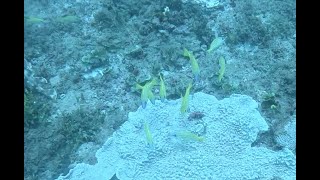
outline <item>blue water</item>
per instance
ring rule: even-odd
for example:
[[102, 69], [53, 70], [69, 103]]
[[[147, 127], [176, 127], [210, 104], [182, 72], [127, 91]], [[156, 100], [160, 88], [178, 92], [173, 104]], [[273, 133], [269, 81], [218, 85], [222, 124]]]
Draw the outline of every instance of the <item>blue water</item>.
[[[295, 179], [295, 101], [296, 59], [295, 1], [258, 0], [240, 1], [212, 0], [163, 0], [159, 1], [141, 0], [67, 1], [25, 0], [24, 17], [24, 90], [25, 157], [24, 161], [25, 179], [231, 179]], [[191, 88], [187, 91], [188, 84], [192, 84]], [[160, 83], [160, 75], [163, 79], [163, 84]]]

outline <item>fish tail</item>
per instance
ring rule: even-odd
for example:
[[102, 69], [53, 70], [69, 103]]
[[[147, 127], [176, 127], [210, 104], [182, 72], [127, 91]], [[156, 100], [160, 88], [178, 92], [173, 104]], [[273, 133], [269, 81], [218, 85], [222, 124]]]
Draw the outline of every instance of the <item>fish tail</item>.
[[152, 98], [150, 99], [151, 103], [155, 105], [155, 98]]
[[144, 110], [146, 107], [147, 102], [145, 101], [143, 101], [141, 105]]

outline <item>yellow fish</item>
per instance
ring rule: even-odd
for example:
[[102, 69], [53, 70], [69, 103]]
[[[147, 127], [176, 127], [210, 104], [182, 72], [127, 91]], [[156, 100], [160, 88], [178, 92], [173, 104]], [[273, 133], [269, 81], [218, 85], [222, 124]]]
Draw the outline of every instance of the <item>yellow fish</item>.
[[149, 124], [146, 122], [144, 122], [144, 130], [146, 135], [147, 143], [149, 144], [153, 144], [153, 139], [149, 128]]
[[183, 56], [188, 57], [189, 57], [191, 63], [192, 71], [192, 72], [194, 76], [194, 80], [197, 81], [199, 80], [200, 71], [199, 66], [197, 61], [192, 53], [193, 52], [190, 52], [185, 48], [184, 47]]
[[220, 37], [216, 37], [218, 38], [214, 39], [210, 45], [209, 50], [208, 48], [207, 53], [210, 53], [218, 48], [222, 45], [223, 41], [224, 40]]
[[80, 20], [77, 16], [71, 15], [67, 15], [65, 16], [57, 17], [56, 20], [57, 21], [61, 23], [70, 23], [75, 22], [79, 20]]
[[33, 24], [37, 23], [41, 23], [46, 21], [45, 20], [41, 18], [29, 16], [30, 17], [25, 16], [24, 18], [26, 23], [35, 23]]
[[186, 96], [182, 97], [182, 101], [181, 105], [180, 112], [183, 114], [188, 111], [189, 111], [188, 102], [189, 104], [189, 96], [190, 90], [192, 86], [192, 84], [190, 83], [186, 90], [185, 95]]
[[204, 141], [204, 137], [202, 136], [198, 136], [197, 134], [187, 131], [181, 131], [183, 132], [179, 132], [176, 134], [177, 136], [187, 140], [193, 140], [197, 141], [202, 142]]
[[148, 99], [154, 104], [155, 104], [155, 98], [152, 92], [152, 88], [156, 83], [156, 79], [154, 78], [149, 82], [148, 82], [143, 86], [142, 86], [138, 84], [136, 84], [136, 88], [142, 90], [141, 93], [141, 97], [142, 107], [145, 108], [147, 103]]
[[166, 97], [166, 88], [163, 80], [160, 74], [160, 92], [159, 93], [161, 101], [164, 102], [164, 101]]

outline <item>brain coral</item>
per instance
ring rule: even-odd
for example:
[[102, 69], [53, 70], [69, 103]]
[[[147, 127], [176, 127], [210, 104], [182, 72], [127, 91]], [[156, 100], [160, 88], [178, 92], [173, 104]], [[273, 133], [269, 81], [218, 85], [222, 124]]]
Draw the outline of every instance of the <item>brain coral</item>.
[[[96, 153], [98, 162], [94, 165], [90, 165], [82, 163], [78, 164], [65, 176], [61, 176], [57, 179], [80, 180], [96, 180], [109, 179], [115, 174], [120, 180], [139, 179], [230, 179], [234, 180], [253, 179], [271, 179], [275, 177], [283, 179], [295, 179], [296, 165], [295, 155], [286, 148], [280, 151], [275, 151], [262, 147], [251, 147], [252, 142], [256, 139], [258, 132], [267, 130], [268, 126], [257, 110], [258, 104], [249, 96], [235, 94], [219, 101], [213, 96], [202, 93], [196, 93], [190, 97], [190, 110], [203, 112], [205, 116], [200, 120], [188, 120], [187, 115], [181, 115], [179, 110], [181, 99], [162, 102], [157, 100], [155, 105], [149, 103], [145, 109], [140, 108], [135, 112], [129, 113], [128, 119]], [[206, 138], [203, 142], [179, 138], [176, 134], [182, 131], [188, 131]], [[148, 122], [153, 138], [152, 146], [147, 143], [143, 127], [144, 122]]]

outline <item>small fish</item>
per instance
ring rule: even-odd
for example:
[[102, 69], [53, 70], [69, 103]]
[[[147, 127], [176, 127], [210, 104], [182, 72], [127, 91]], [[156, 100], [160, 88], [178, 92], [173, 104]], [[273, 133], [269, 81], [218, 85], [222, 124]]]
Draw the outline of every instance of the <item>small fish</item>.
[[194, 76], [194, 81], [196, 81], [196, 83], [199, 79], [200, 71], [199, 66], [197, 61], [192, 53], [193, 52], [190, 52], [185, 48], [184, 47], [183, 56], [188, 57], [189, 57], [192, 68], [192, 72]]
[[184, 114], [188, 111], [189, 111], [188, 102], [189, 104], [189, 96], [190, 90], [192, 86], [192, 84], [190, 83], [186, 90], [185, 95], [186, 96], [182, 97], [182, 101], [180, 111], [183, 115]]
[[194, 140], [199, 142], [203, 142], [205, 138], [203, 136], [199, 136], [196, 134], [189, 131], [181, 131], [183, 132], [179, 132], [176, 134], [177, 136], [186, 140]]
[[149, 145], [153, 144], [153, 139], [149, 128], [149, 124], [146, 122], [144, 122], [144, 129], [146, 136], [147, 142]]
[[64, 23], [70, 23], [75, 22], [79, 20], [80, 20], [77, 16], [71, 15], [64, 15], [66, 16], [57, 17], [56, 20], [57, 22]]
[[155, 78], [154, 78], [149, 82], [148, 82], [143, 86], [142, 86], [138, 84], [136, 84], [136, 88], [142, 90], [141, 92], [141, 96], [142, 108], [145, 108], [148, 100], [152, 101], [150, 102], [154, 104], [155, 104], [155, 98], [152, 92], [152, 90], [153, 86], [157, 83]]
[[148, 92], [148, 98], [153, 105], [155, 105], [155, 97], [151, 90], [152, 87], [150, 87], [150, 90]]
[[46, 21], [42, 18], [35, 17], [29, 16], [25, 16], [24, 18], [26, 23], [35, 23], [33, 24], [37, 23], [41, 23]]
[[218, 38], [214, 39], [210, 45], [209, 50], [208, 48], [207, 53], [210, 53], [218, 48], [222, 45], [223, 41], [224, 40], [220, 37], [216, 37]]
[[220, 67], [219, 71], [218, 75], [219, 73], [218, 78], [218, 82], [222, 82], [221, 81], [225, 72], [225, 59], [221, 56], [219, 59], [219, 63]]
[[165, 102], [164, 101], [166, 97], [166, 88], [163, 80], [160, 74], [160, 90], [159, 94], [160, 96], [161, 102]]

